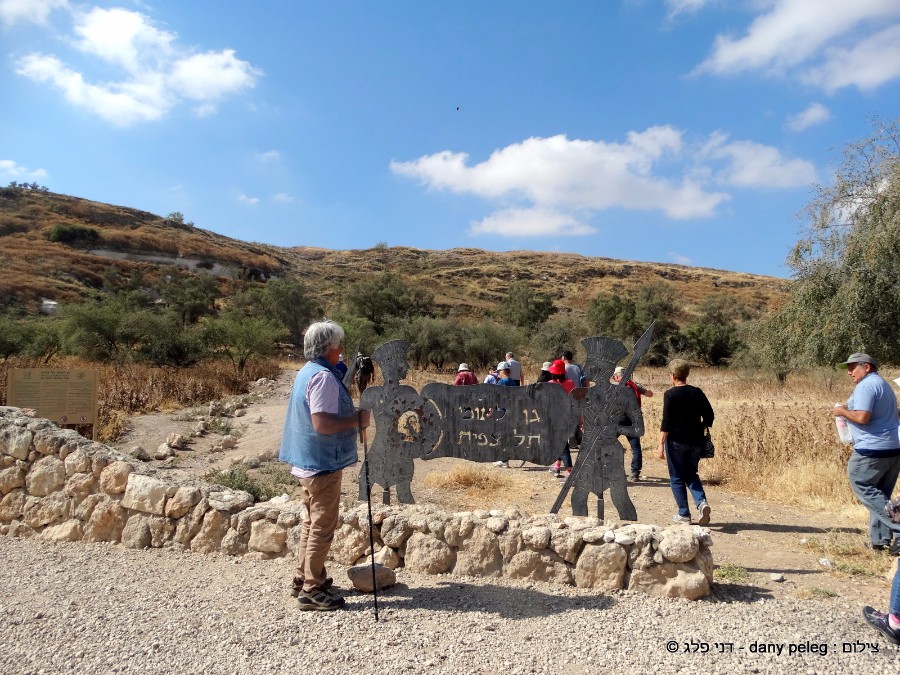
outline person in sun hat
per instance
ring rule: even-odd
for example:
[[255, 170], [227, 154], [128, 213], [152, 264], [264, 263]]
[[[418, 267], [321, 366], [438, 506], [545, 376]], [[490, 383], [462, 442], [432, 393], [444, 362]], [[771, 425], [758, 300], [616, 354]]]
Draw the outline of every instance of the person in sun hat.
[[838, 404], [831, 411], [833, 416], [846, 418], [851, 431], [854, 449], [847, 466], [848, 478], [854, 494], [870, 512], [869, 533], [871, 545], [876, 550], [889, 550], [894, 555], [900, 555], [900, 526], [890, 520], [884, 512], [900, 474], [900, 439], [898, 435], [897, 399], [891, 387], [878, 373], [879, 362], [867, 353], [857, 352], [840, 364], [846, 366], [848, 375], [856, 385], [846, 404]]
[[552, 365], [551, 361], [542, 362], [541, 371], [536, 381], [537, 383], [547, 382], [551, 381], [551, 376], [549, 370]]
[[471, 385], [478, 384], [478, 380], [474, 373], [471, 370], [467, 363], [461, 363], [458, 368], [457, 376], [454, 382], [454, 386]]
[[[501, 361], [497, 366], [498, 378], [495, 384], [503, 386], [519, 386], [518, 383], [511, 379], [510, 374], [510, 364], [506, 361]], [[494, 466], [501, 468], [509, 468], [508, 460], [499, 460], [494, 462]]]

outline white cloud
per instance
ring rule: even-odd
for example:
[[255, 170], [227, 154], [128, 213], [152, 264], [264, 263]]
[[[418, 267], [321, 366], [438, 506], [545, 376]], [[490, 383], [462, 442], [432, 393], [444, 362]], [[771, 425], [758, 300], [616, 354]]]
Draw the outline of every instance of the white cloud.
[[[768, 11], [756, 17], [742, 38], [721, 34], [716, 37], [712, 54], [699, 66], [698, 70], [722, 75], [757, 70], [775, 74], [794, 75], [832, 90], [844, 86], [870, 88], [900, 75], [895, 62], [886, 64], [896, 45], [893, 31], [897, 24], [883, 30], [886, 21], [900, 17], [900, 2], [893, 0], [770, 0], [762, 4]], [[888, 58], [879, 52], [875, 60], [880, 63], [874, 66], [866, 61], [863, 71], [854, 71], [848, 66], [872, 53], [873, 49], [887, 46], [889, 51]], [[837, 83], [827, 77], [836, 71], [841, 75]], [[881, 31], [873, 36], [875, 29]]]
[[209, 52], [194, 55], [174, 62], [169, 79], [170, 86], [177, 92], [186, 98], [204, 101], [216, 100], [226, 95], [254, 85], [256, 77], [261, 73], [252, 67], [249, 63], [236, 58], [234, 50], [227, 49], [220, 52]]
[[119, 126], [161, 119], [182, 101], [193, 101], [195, 115], [206, 116], [216, 112], [216, 101], [253, 86], [261, 73], [250, 64], [237, 58], [231, 49], [199, 53], [177, 45], [177, 34], [158, 28], [147, 16], [121, 8], [109, 9], [95, 8], [87, 12], [74, 14], [74, 46], [83, 53], [97, 57], [106, 73], [110, 64], [121, 69], [123, 77], [117, 81], [93, 82], [88, 74], [76, 70], [55, 56], [33, 53], [17, 60], [15, 72], [41, 83], [50, 83], [60, 90], [69, 102]]
[[17, 163], [13, 160], [4, 159], [0, 161], [0, 176], [4, 180], [8, 179], [18, 181], [22, 179], [31, 179], [32, 181], [39, 178], [43, 178], [47, 176], [47, 171], [43, 169], [30, 170], [26, 167]]
[[41, 25], [45, 23], [49, 15], [54, 9], [68, 7], [68, 0], [0, 0], [0, 21], [3, 25], [10, 26], [19, 22], [36, 24]]
[[694, 13], [699, 11], [706, 5], [711, 4], [712, 0], [665, 0], [665, 3], [668, 8], [668, 19], [674, 19], [678, 14], [689, 13]]
[[139, 73], [143, 70], [160, 67], [170, 59], [172, 54], [172, 45], [176, 38], [174, 34], [157, 28], [152, 24], [149, 18], [139, 13], [119, 8], [109, 9], [95, 8], [86, 13], [77, 15], [74, 31], [79, 38], [75, 47], [86, 53], [95, 55], [106, 61], [120, 66], [130, 73]]
[[715, 133], [701, 143], [686, 143], [682, 132], [670, 126], [655, 126], [641, 132], [629, 132], [624, 143], [567, 139], [564, 135], [545, 138], [531, 138], [494, 151], [487, 160], [472, 165], [467, 154], [446, 150], [411, 161], [390, 163], [393, 173], [415, 179], [429, 189], [476, 195], [490, 202], [495, 210], [471, 226], [471, 234], [493, 233], [508, 236], [584, 235], [595, 231], [587, 223], [592, 214], [615, 208], [642, 211], [658, 211], [675, 220], [713, 216], [718, 206], [731, 196], [710, 186], [715, 184], [745, 188], [786, 188], [811, 183], [815, 178], [815, 169], [809, 161], [784, 157], [777, 148], [746, 141], [730, 141], [725, 134]]
[[295, 198], [289, 194], [285, 193], [277, 193], [272, 196], [272, 200], [279, 203], [293, 203], [295, 200]]
[[544, 208], [511, 208], [500, 210], [477, 222], [471, 224], [470, 233], [474, 235], [491, 234], [513, 237], [551, 236], [565, 236], [591, 234], [595, 229], [577, 221], [572, 215]]
[[684, 265], [692, 265], [693, 263], [692, 259], [676, 252], [668, 252], [668, 256], [671, 260], [677, 264]]
[[831, 112], [827, 107], [820, 103], [811, 103], [804, 111], [788, 117], [786, 124], [790, 130], [799, 132], [823, 123], [831, 118]]
[[777, 148], [748, 141], [728, 141], [726, 134], [718, 132], [711, 136], [710, 140], [698, 156], [702, 159], [717, 160], [725, 160], [726, 167], [715, 174], [718, 181], [724, 184], [745, 188], [789, 188], [808, 185], [816, 180], [816, 171], [814, 165], [806, 160], [785, 158]]
[[900, 76], [900, 22], [862, 41], [850, 48], [835, 48], [827, 51], [825, 62], [819, 66], [812, 68], [804, 77], [805, 81], [818, 85], [827, 91], [832, 92], [845, 86], [855, 86], [862, 90], [872, 90], [883, 84]]
[[66, 99], [75, 106], [83, 108], [118, 126], [127, 126], [136, 122], [151, 121], [161, 118], [174, 104], [158, 81], [133, 81], [101, 86], [86, 83], [82, 75], [70, 69], [54, 57], [33, 54], [18, 60], [16, 72], [38, 82], [49, 82], [62, 91]]
[[585, 234], [592, 231], [574, 214], [618, 208], [641, 210], [658, 210], [675, 219], [711, 216], [717, 205], [729, 197], [724, 193], [707, 191], [695, 180], [687, 176], [671, 179], [655, 174], [662, 164], [683, 161], [682, 132], [668, 126], [660, 126], [628, 134], [625, 144], [599, 141], [571, 140], [563, 135], [546, 138], [531, 138], [495, 151], [483, 162], [469, 166], [467, 154], [444, 151], [407, 162], [391, 162], [391, 168], [395, 173], [416, 179], [429, 188], [476, 195], [499, 203], [499, 210], [473, 226], [472, 232], [531, 234]]
[[250, 197], [244, 194], [240, 194], [238, 197], [238, 201], [245, 204], [251, 205], [255, 205], [259, 203], [260, 199], [256, 197]]
[[281, 153], [275, 149], [257, 154], [256, 157], [260, 162], [266, 163], [281, 160]]

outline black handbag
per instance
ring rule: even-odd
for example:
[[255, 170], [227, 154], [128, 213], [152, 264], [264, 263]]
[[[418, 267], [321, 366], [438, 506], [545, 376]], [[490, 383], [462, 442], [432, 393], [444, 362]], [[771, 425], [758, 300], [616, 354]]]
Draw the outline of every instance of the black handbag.
[[700, 454], [700, 458], [713, 458], [715, 455], [715, 447], [711, 437], [709, 428], [707, 427], [704, 433], [705, 440]]

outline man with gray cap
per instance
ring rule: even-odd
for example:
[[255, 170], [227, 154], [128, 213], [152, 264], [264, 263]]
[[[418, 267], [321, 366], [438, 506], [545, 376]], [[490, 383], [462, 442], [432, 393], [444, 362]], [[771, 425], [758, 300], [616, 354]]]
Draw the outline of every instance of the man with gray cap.
[[867, 353], [853, 353], [843, 364], [856, 386], [846, 405], [837, 404], [832, 410], [833, 416], [847, 419], [853, 438], [854, 450], [848, 463], [848, 477], [854, 494], [870, 511], [869, 535], [872, 547], [877, 550], [889, 549], [894, 556], [900, 554], [900, 528], [884, 514], [884, 506], [890, 499], [900, 472], [900, 439], [898, 435], [898, 417], [896, 397], [889, 385], [878, 373], [878, 362]]

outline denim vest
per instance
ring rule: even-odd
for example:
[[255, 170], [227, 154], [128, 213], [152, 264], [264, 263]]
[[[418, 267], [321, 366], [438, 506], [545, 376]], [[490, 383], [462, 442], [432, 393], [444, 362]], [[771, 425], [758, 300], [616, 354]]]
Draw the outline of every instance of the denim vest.
[[[306, 396], [309, 381], [315, 374], [324, 371], [334, 372], [324, 360], [319, 359], [309, 362], [300, 370], [295, 380], [288, 406], [279, 455], [279, 459], [304, 470], [323, 472], [333, 472], [354, 464], [359, 459], [356, 440], [357, 429], [350, 429], [333, 434], [323, 434], [316, 432], [312, 425], [311, 413]], [[352, 417], [355, 413], [351, 396], [341, 383], [338, 416], [343, 417]]]

